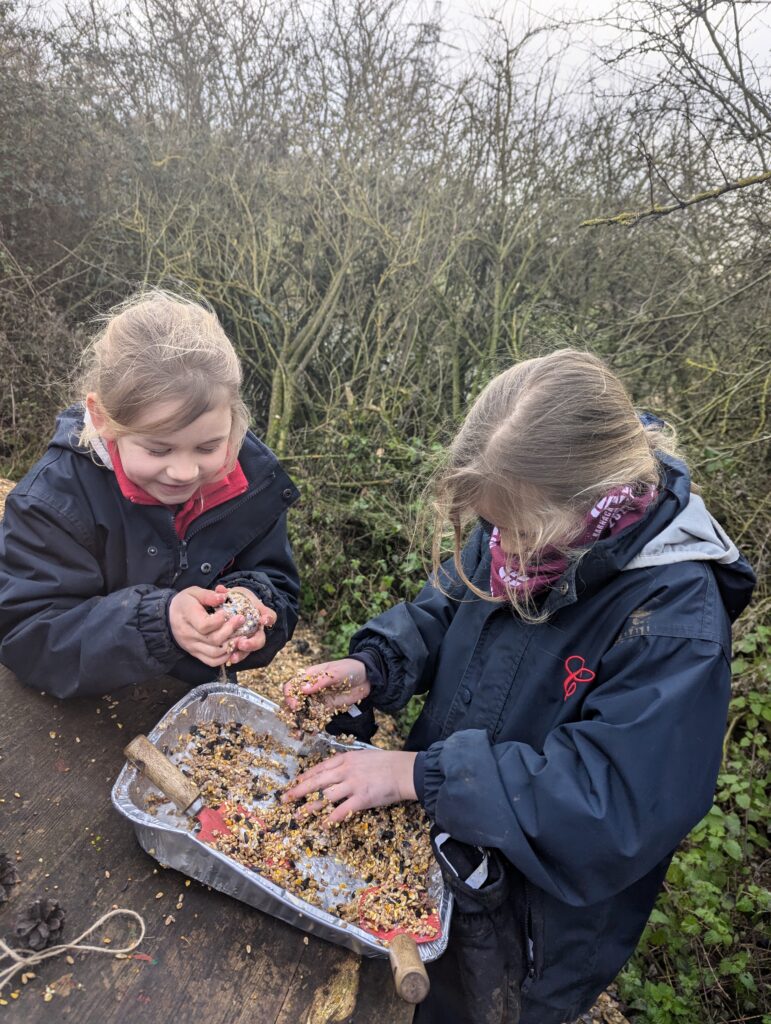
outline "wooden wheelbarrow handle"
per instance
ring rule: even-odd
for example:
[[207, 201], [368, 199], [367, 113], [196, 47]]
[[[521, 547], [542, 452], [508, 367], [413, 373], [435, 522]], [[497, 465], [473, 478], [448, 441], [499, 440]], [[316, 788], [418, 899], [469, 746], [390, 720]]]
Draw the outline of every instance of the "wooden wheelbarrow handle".
[[189, 813], [200, 797], [199, 789], [160, 751], [143, 735], [137, 735], [124, 749], [124, 754], [138, 769], [145, 776], [184, 813]]
[[411, 936], [406, 934], [398, 934], [391, 941], [389, 947], [389, 958], [392, 969], [396, 991], [401, 998], [410, 1003], [417, 1004], [425, 999], [430, 989], [430, 984], [425, 966], [420, 957], [417, 944]]

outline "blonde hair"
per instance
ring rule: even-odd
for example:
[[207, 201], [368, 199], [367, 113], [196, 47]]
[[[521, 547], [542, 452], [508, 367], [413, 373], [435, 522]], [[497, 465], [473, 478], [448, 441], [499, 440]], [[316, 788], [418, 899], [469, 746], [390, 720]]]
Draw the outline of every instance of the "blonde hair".
[[[104, 325], [84, 352], [79, 389], [81, 400], [94, 391], [111, 435], [117, 438], [131, 432], [150, 405], [175, 402], [173, 414], [150, 423], [142, 423], [142, 433], [159, 434], [182, 429], [221, 402], [226, 402], [231, 409], [232, 419], [228, 450], [228, 469], [233, 468], [249, 422], [249, 414], [240, 394], [242, 372], [237, 355], [213, 311], [199, 303], [159, 288], [136, 293], [100, 318]], [[97, 438], [97, 430], [86, 424], [79, 440], [81, 445], [88, 446]]]
[[[598, 358], [584, 351], [561, 349], [549, 355], [520, 362], [494, 378], [476, 399], [448, 452], [435, 481], [433, 548], [434, 577], [441, 589], [440, 567], [442, 542], [450, 526], [457, 572], [465, 585], [481, 599], [500, 601], [468, 579], [460, 559], [465, 524], [494, 506], [496, 516], [505, 520], [493, 524], [512, 533], [514, 554], [522, 566], [534, 564], [547, 546], [575, 558], [580, 552], [571, 546], [581, 532], [585, 516], [600, 497], [622, 484], [638, 487], [660, 483], [661, 468], [654, 451], [674, 452], [674, 435], [666, 428], [643, 425], [620, 379]], [[507, 589], [507, 597], [528, 621], [543, 621], [547, 616], [538, 610], [527, 588]]]

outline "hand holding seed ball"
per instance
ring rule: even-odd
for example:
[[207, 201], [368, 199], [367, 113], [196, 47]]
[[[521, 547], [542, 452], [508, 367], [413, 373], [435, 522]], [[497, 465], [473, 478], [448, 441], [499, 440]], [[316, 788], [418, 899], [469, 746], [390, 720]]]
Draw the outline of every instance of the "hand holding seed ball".
[[215, 589], [216, 594], [225, 593], [225, 599], [220, 609], [229, 624], [234, 626], [228, 645], [230, 652], [229, 664], [234, 664], [246, 657], [249, 653], [261, 649], [266, 643], [265, 630], [271, 628], [276, 622], [276, 613], [265, 605], [248, 589], [240, 587], [226, 588], [219, 584]]
[[[228, 589], [221, 584], [213, 590], [197, 587], [187, 588], [174, 596], [169, 605], [169, 623], [176, 643], [185, 651], [209, 666], [216, 667], [239, 661], [253, 651], [261, 649], [266, 643], [265, 629], [275, 624], [276, 614], [246, 588], [238, 587]], [[247, 623], [247, 617], [243, 613], [244, 608], [251, 612], [248, 628], [251, 634], [238, 633]]]
[[240, 615], [244, 620], [242, 624], [235, 629], [232, 635], [248, 637], [253, 636], [262, 625], [261, 613], [252, 600], [242, 593], [232, 588], [228, 593], [220, 608], [228, 620]]

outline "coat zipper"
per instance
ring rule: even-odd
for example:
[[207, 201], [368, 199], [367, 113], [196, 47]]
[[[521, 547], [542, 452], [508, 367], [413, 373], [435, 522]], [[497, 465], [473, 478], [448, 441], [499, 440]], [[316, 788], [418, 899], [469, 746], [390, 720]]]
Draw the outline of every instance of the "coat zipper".
[[[172, 586], [180, 576], [184, 570], [188, 569], [187, 542], [185, 539], [178, 539], [177, 543], [178, 563], [178, 567], [171, 581]], [[172, 528], [174, 528], [174, 513], [170, 513]]]
[[525, 926], [527, 979], [529, 983], [542, 978], [544, 970], [545, 937], [544, 933], [542, 893], [526, 879], [524, 879], [525, 911]]
[[187, 547], [187, 543], [184, 539], [180, 541], [179, 550], [179, 567], [180, 573], [188, 568]]

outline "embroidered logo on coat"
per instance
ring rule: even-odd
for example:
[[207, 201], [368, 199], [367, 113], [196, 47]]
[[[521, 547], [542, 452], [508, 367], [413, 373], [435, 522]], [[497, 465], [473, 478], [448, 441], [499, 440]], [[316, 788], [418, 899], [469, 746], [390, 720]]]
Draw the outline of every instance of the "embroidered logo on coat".
[[575, 693], [578, 683], [585, 684], [591, 683], [596, 678], [596, 673], [587, 667], [585, 660], [581, 655], [571, 655], [565, 660], [564, 665], [565, 669], [568, 673], [563, 683], [564, 697], [564, 702]]

